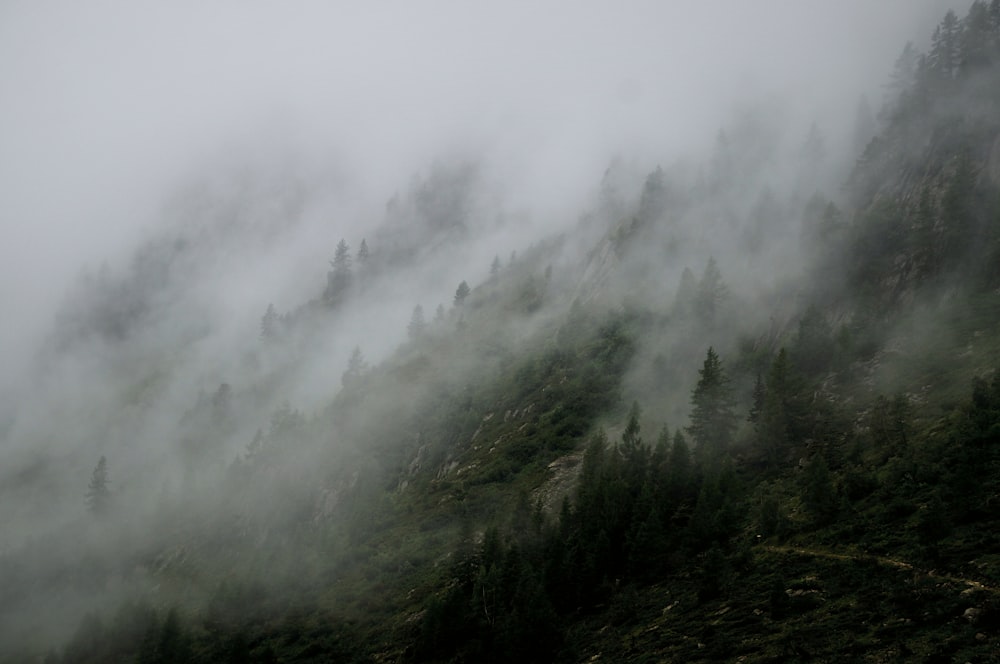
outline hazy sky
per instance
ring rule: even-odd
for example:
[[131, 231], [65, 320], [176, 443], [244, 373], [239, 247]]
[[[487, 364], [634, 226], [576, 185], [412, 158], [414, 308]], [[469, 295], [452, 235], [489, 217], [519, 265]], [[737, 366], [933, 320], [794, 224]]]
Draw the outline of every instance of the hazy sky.
[[6, 358], [30, 342], [46, 324], [53, 305], [82, 264], [116, 256], [151, 221], [178, 178], [211, 164], [222, 151], [245, 146], [261, 155], [288, 149], [318, 163], [336, 162], [363, 200], [378, 204], [436, 157], [465, 152], [488, 154], [511, 195], [544, 216], [570, 212], [577, 195], [593, 186], [613, 155], [654, 163], [707, 144], [739, 98], [779, 98], [823, 124], [851, 115], [861, 92], [874, 96], [906, 39], [922, 39], [948, 7], [968, 4], [930, 0], [717, 0], [713, 2], [400, 2], [62, 2], [0, 1], [0, 224], [0, 304], [6, 313], [0, 340]]

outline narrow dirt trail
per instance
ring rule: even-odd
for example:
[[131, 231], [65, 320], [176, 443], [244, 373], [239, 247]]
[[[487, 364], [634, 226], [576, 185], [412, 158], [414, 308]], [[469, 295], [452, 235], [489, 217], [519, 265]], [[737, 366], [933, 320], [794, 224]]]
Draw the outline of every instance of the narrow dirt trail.
[[906, 570], [911, 570], [920, 575], [966, 585], [974, 589], [995, 594], [1000, 594], [1000, 589], [986, 585], [973, 579], [938, 573], [933, 570], [922, 570], [905, 561], [883, 556], [874, 556], [862, 554], [856, 554], [838, 553], [824, 549], [784, 546], [762, 545], [759, 549], [774, 553], [789, 554], [843, 561], [860, 561], [865, 560], [874, 561], [881, 565]]

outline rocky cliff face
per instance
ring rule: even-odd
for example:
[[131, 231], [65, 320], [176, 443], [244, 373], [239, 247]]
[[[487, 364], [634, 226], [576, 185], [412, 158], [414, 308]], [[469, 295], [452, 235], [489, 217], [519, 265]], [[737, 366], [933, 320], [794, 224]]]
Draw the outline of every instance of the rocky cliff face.
[[855, 219], [843, 240], [851, 257], [850, 284], [870, 296], [883, 307], [910, 303], [923, 291], [945, 292], [953, 279], [972, 277], [985, 286], [997, 282], [998, 198], [996, 189], [1000, 179], [1000, 123], [996, 115], [983, 114], [978, 106], [963, 107], [962, 100], [974, 96], [959, 80], [940, 101], [891, 118], [881, 135], [873, 140], [858, 163], [851, 181]]

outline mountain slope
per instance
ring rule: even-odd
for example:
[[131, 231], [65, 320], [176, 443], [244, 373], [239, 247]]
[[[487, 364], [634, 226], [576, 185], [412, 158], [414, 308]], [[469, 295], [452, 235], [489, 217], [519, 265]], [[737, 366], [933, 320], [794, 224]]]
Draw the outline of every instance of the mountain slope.
[[[993, 661], [1000, 637], [1000, 529], [995, 510], [1000, 494], [1000, 187], [997, 174], [1000, 8], [977, 1], [966, 18], [945, 17], [928, 55], [901, 58], [898, 94], [836, 201], [813, 193], [827, 171], [808, 150], [784, 164], [775, 128], [758, 115], [740, 118], [701, 175], [657, 167], [629, 197], [616, 192], [614, 172], [574, 233], [551, 237], [483, 270], [470, 289], [430, 293], [407, 283], [457, 271], [455, 258], [478, 233], [501, 237], [473, 204], [483, 195], [472, 166], [444, 169], [390, 205], [369, 256], [335, 260], [325, 285], [317, 268], [313, 296], [266, 310], [260, 328], [215, 338], [212, 308], [182, 294], [197, 271], [225, 254], [227, 244], [154, 242], [119, 282], [105, 275], [66, 314], [76, 326], [59, 352], [76, 343], [100, 352], [80, 368], [53, 361], [55, 380], [75, 372], [116, 378], [98, 400], [54, 402], [80, 418], [80, 446], [61, 454], [24, 453], [4, 478], [6, 495], [36, 502], [49, 486], [61, 505], [86, 481], [91, 455], [106, 448], [112, 491], [95, 469], [90, 488], [108, 500], [56, 520], [30, 514], [37, 535], [7, 546], [0, 557], [2, 660], [63, 662], [276, 661]], [[393, 344], [370, 365], [333, 338], [360, 338], [391, 324]], [[158, 457], [144, 460], [130, 437], [158, 438]], [[201, 366], [221, 339], [239, 340], [217, 363]], [[46, 428], [7, 434], [29, 450]], [[214, 257], [185, 262], [188, 250]]]

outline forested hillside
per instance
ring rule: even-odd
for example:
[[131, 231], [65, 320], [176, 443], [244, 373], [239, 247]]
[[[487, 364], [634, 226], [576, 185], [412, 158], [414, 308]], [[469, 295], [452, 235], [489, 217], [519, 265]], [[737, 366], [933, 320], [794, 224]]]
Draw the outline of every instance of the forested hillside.
[[[252, 276], [267, 270], [267, 249], [290, 241], [314, 203], [309, 182], [264, 171], [185, 191], [167, 213], [176, 223], [148, 237], [125, 266], [90, 271], [74, 284], [46, 340], [28, 396], [0, 426], [6, 461], [0, 473], [0, 517], [17, 537], [0, 543], [0, 662], [608, 662], [1000, 661], [1000, 61], [1000, 0], [975, 0], [964, 15], [948, 11], [924, 50], [909, 43], [893, 67], [883, 108], [859, 110], [857, 152], [840, 161], [816, 125], [794, 137], [768, 106], [741, 111], [718, 132], [711, 155], [639, 173], [622, 161], [609, 166], [572, 226], [521, 245], [518, 209], [500, 206], [490, 169], [473, 161], [439, 162], [390, 198], [377, 224], [330, 243], [328, 263], [303, 266], [297, 278], [307, 295], [252, 308]], [[74, 446], [44, 447], [60, 422], [72, 422]], [[457, 256], [481, 262], [472, 275]]]

